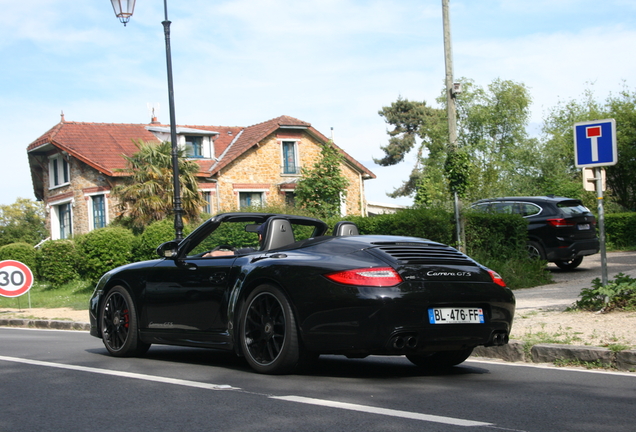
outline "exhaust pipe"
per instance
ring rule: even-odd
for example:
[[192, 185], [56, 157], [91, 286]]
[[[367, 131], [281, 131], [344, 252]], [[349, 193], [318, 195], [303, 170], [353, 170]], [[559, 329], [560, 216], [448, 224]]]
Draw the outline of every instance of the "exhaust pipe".
[[391, 345], [393, 349], [400, 350], [407, 349], [411, 350], [416, 348], [418, 343], [417, 335], [399, 335], [394, 337], [391, 341]]
[[407, 348], [412, 349], [414, 349], [417, 345], [417, 338], [412, 336], [407, 338], [406, 343]]
[[504, 345], [508, 343], [508, 336], [507, 334], [502, 332], [498, 332], [498, 333], [493, 334], [492, 344], [495, 346], [500, 346]]

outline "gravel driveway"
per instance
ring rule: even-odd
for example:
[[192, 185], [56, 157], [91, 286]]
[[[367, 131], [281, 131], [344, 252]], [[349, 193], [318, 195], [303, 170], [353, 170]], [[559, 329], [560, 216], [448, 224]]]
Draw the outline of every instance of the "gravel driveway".
[[[515, 290], [515, 296], [517, 300], [517, 311], [519, 312], [536, 309], [540, 309], [544, 311], [553, 310], [563, 310], [577, 300], [582, 288], [591, 288], [593, 279], [601, 277], [601, 263], [600, 254], [584, 257], [583, 263], [576, 269], [571, 271], [565, 271], [550, 263], [548, 268], [552, 275], [555, 283], [532, 288]], [[608, 279], [612, 279], [621, 272], [632, 277], [636, 278], [636, 251], [607, 253], [608, 273]]]

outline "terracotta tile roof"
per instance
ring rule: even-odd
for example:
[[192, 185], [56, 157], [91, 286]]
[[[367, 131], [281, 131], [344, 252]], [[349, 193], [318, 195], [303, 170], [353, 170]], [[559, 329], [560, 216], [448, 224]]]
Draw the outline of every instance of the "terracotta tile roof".
[[138, 150], [132, 140], [140, 139], [146, 141], [157, 141], [156, 137], [146, 129], [147, 125], [139, 124], [120, 124], [98, 123], [68, 122], [64, 121], [55, 126], [28, 146], [26, 151], [31, 152], [43, 145], [49, 143], [55, 146], [96, 169], [110, 176], [116, 176], [123, 175], [115, 170], [126, 168], [125, 161], [121, 155], [131, 155]]
[[[218, 158], [218, 162], [213, 164], [209, 170], [209, 175], [214, 175], [248, 150], [259, 143], [280, 128], [291, 128], [296, 127], [305, 129], [320, 140], [326, 142], [330, 140], [312, 127], [311, 124], [289, 116], [282, 116], [251, 126], [244, 128], [241, 132], [235, 139]], [[375, 174], [354, 159], [340, 148], [335, 146], [342, 153], [346, 160], [356, 167], [367, 178], [376, 178]]]
[[[49, 144], [67, 152], [74, 157], [105, 174], [111, 176], [120, 176], [124, 174], [117, 171], [126, 167], [125, 161], [122, 155], [131, 155], [138, 150], [132, 140], [158, 141], [154, 134], [146, 129], [150, 126], [169, 127], [169, 125], [157, 124], [123, 124], [74, 122], [62, 121], [26, 147], [28, 152], [36, 152], [39, 147]], [[197, 160], [201, 168], [199, 176], [212, 176], [245, 152], [282, 127], [298, 127], [306, 130], [322, 141], [329, 141], [326, 137], [312, 127], [311, 124], [289, 116], [282, 116], [248, 127], [182, 125], [178, 127], [218, 132], [214, 147], [217, 160], [211, 159]], [[349, 162], [368, 178], [375, 178], [374, 174], [341, 149], [338, 148]]]

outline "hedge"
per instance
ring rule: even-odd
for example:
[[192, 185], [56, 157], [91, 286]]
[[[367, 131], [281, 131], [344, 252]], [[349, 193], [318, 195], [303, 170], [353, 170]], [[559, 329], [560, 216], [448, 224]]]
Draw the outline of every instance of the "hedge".
[[490, 258], [503, 259], [514, 259], [527, 257], [526, 243], [528, 239], [527, 220], [518, 215], [472, 212], [465, 212], [465, 230], [467, 251], [468, 255], [480, 255], [487, 254]]
[[[153, 222], [147, 227], [141, 235], [137, 236], [133, 244], [132, 253], [132, 258], [134, 262], [148, 260], [157, 259], [156, 248], [163, 243], [175, 239], [174, 221], [171, 219], [164, 219], [164, 220]], [[187, 224], [183, 230], [184, 237], [193, 230]]]
[[36, 274], [36, 250], [33, 245], [21, 242], [19, 243], [12, 243], [0, 247], [0, 261], [9, 260], [13, 260], [21, 262], [31, 269], [32, 273]]
[[37, 264], [37, 271], [41, 278], [55, 285], [60, 285], [71, 281], [79, 277], [78, 266], [80, 261], [75, 242], [71, 240], [56, 240], [43, 243], [38, 251], [36, 256]]
[[82, 277], [94, 283], [98, 281], [101, 276], [108, 271], [114, 268], [131, 262], [132, 256], [132, 245], [135, 238], [131, 231], [118, 227], [107, 227], [94, 230], [77, 238], [76, 241], [81, 258], [80, 263], [80, 269]]
[[[454, 223], [452, 214], [443, 210], [433, 209], [405, 209], [393, 214], [386, 214], [370, 217], [353, 216], [345, 218], [357, 224], [360, 234], [372, 234], [406, 236], [423, 238], [442, 243], [449, 244], [453, 244]], [[330, 225], [332, 226], [336, 223], [330, 219]]]
[[606, 240], [609, 245], [616, 248], [624, 248], [636, 246], [636, 213], [632, 212], [633, 213], [623, 213], [605, 214], [605, 222]]

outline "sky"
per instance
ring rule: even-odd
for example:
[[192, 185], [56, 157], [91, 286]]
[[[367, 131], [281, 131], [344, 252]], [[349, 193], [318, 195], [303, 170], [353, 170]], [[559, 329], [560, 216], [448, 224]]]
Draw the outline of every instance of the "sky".
[[[177, 125], [250, 126], [285, 114], [310, 123], [327, 137], [333, 135], [337, 144], [378, 176], [364, 183], [368, 202], [405, 205], [413, 203], [411, 198], [392, 199], [385, 195], [401, 185], [413, 167], [414, 155], [395, 167], [381, 167], [372, 161], [383, 156], [382, 147], [388, 143], [387, 125], [377, 112], [401, 97], [434, 105], [444, 86], [445, 73], [441, 0], [168, 0]], [[131, 21], [124, 27], [115, 16], [110, 1], [0, 0], [0, 150], [0, 204], [13, 204], [18, 197], [34, 198], [26, 151], [28, 145], [60, 121], [62, 111], [66, 121], [144, 124], [150, 122], [149, 106], [154, 106], [160, 122], [169, 123], [168, 98], [162, 0], [138, 0]], [[468, 77], [484, 88], [497, 78], [526, 84], [533, 99], [530, 129], [537, 132], [546, 113], [559, 103], [581, 98], [585, 90], [592, 90], [599, 100], [636, 85], [636, 0], [450, 0], [450, 9], [454, 78]]]

